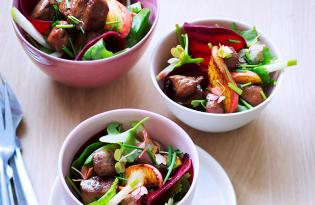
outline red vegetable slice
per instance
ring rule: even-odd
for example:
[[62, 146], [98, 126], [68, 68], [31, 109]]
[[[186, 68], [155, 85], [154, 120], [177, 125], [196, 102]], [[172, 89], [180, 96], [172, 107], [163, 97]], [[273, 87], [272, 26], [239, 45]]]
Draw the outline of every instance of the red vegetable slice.
[[205, 59], [201, 64], [202, 68], [206, 70], [209, 64], [211, 50], [208, 46], [209, 42], [213, 45], [219, 45], [219, 44], [233, 47], [237, 51], [238, 51], [246, 47], [246, 42], [242, 36], [235, 32], [230, 29], [219, 27], [199, 25], [189, 24], [191, 23], [185, 23], [183, 27], [189, 38], [189, 46], [191, 55], [195, 58], [201, 57]]
[[146, 195], [145, 201], [146, 201], [145, 205], [156, 205], [165, 204], [165, 203], [168, 199], [168, 191], [183, 177], [186, 173], [190, 173], [190, 172], [192, 169], [192, 161], [189, 156], [188, 154], [185, 154], [183, 158], [183, 162], [182, 166], [178, 168], [178, 169], [171, 179], [164, 185], [159, 189]]
[[45, 34], [48, 32], [52, 24], [52, 21], [48, 21], [36, 19], [31, 18], [29, 14], [30, 14], [32, 10], [36, 5], [39, 2], [34, 0], [30, 1], [23, 0], [19, 0], [19, 8], [21, 12], [33, 25], [38, 31], [39, 32], [44, 35]]
[[80, 61], [87, 50], [101, 39], [103, 39], [106, 45], [106, 48], [114, 53], [115, 53], [124, 49], [125, 49], [125, 39], [121, 37], [122, 36], [118, 33], [113, 31], [108, 31], [110, 32], [106, 32], [99, 36], [89, 41], [83, 48], [76, 57], [75, 60], [76, 61]]
[[48, 32], [51, 27], [52, 23], [51, 21], [47, 21], [35, 19], [30, 19], [32, 18], [27, 17], [28, 19], [34, 26], [38, 31], [39, 32], [44, 35], [45, 34]]

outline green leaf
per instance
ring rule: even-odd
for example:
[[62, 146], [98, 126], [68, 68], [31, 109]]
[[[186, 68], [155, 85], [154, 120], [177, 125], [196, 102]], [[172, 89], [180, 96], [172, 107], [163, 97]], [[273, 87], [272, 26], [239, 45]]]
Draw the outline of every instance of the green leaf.
[[151, 25], [149, 19], [151, 11], [147, 8], [144, 8], [135, 16], [133, 18], [131, 30], [126, 39], [126, 44], [129, 48], [133, 46], [139, 42], [148, 32], [150, 29]]
[[273, 54], [271, 53], [269, 48], [265, 47], [263, 50], [263, 61], [262, 63], [263, 65], [270, 64], [274, 58]]
[[129, 7], [128, 5], [128, 10], [132, 12], [137, 14], [138, 13], [141, 11], [142, 7], [141, 2], [138, 2], [133, 4], [132, 3]]
[[[71, 166], [79, 170], [81, 170], [81, 169], [84, 164], [84, 163], [89, 156], [96, 150], [104, 145], [105, 144], [101, 142], [97, 142], [92, 144], [91, 144], [87, 147], [85, 149], [79, 157], [73, 162]], [[75, 172], [74, 173], [72, 169], [71, 172], [74, 176], [78, 176], [78, 173]]]
[[266, 67], [262, 66], [258, 66], [258, 67], [249, 68], [248, 70], [252, 71], [253, 72], [254, 72], [259, 75], [259, 76], [262, 80], [265, 85], [269, 85], [269, 84], [273, 83], [273, 81], [270, 77], [269, 75], [269, 71], [264, 68]]
[[204, 107], [205, 109], [206, 107], [207, 100], [193, 100], [192, 99], [191, 104], [194, 108], [201, 106], [200, 105]]
[[175, 200], [173, 201], [180, 201], [185, 195], [188, 191], [190, 187], [190, 183], [189, 180], [191, 176], [189, 173], [186, 173], [171, 189], [170, 192], [171, 193], [170, 196], [171, 197]]
[[258, 36], [259, 38], [257, 31], [256, 32], [256, 28], [255, 25], [252, 29], [245, 31], [244, 31], [242, 35], [246, 42], [248, 47], [249, 47], [254, 44], [258, 41]]
[[82, 60], [95, 60], [108, 58], [113, 56], [114, 55], [113, 52], [107, 50], [105, 46], [105, 43], [103, 39], [100, 39], [100, 40], [88, 49], [83, 56]]
[[249, 47], [254, 44], [258, 41], [259, 36], [258, 34], [255, 26], [251, 29], [244, 31], [242, 31], [238, 28], [236, 23], [234, 22], [233, 22], [231, 27], [233, 31], [240, 34], [244, 38], [246, 42], [248, 47]]
[[116, 178], [109, 190], [99, 199], [98, 200], [88, 204], [91, 205], [104, 205], [108, 204], [109, 201], [115, 196], [117, 192], [116, 192], [119, 180], [119, 179]]
[[[175, 57], [168, 61], [170, 65], [169, 65], [162, 70], [156, 77], [157, 80], [160, 80], [166, 78], [169, 73], [185, 64], [196, 63], [200, 63], [204, 61], [204, 59], [202, 58], [192, 58], [189, 54], [189, 43], [188, 36], [189, 35], [185, 34], [183, 36], [183, 42], [185, 46], [184, 48], [180, 45], [178, 45], [175, 47], [171, 49], [171, 54]], [[171, 62], [169, 61], [172, 60]]]
[[[129, 136], [136, 133], [136, 131], [139, 127], [143, 125], [143, 123], [147, 121], [149, 118], [148, 116], [140, 121], [133, 127], [126, 131], [121, 133], [109, 133], [105, 136], [104, 136], [99, 139], [101, 142], [108, 143], [123, 143], [127, 141]], [[126, 143], [129, 144], [131, 143]]]

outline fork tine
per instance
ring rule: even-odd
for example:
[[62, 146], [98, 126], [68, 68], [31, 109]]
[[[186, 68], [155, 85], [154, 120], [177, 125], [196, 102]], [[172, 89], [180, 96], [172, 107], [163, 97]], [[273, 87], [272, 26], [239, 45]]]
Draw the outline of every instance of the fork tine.
[[4, 100], [4, 83], [2, 75], [0, 73], [0, 130], [4, 130], [4, 118], [3, 120], [4, 116], [3, 112]]

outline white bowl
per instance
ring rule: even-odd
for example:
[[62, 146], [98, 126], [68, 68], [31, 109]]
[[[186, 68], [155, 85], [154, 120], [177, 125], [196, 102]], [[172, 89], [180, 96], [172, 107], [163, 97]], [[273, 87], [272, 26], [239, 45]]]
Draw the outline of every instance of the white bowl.
[[[277, 72], [271, 77], [277, 81], [277, 85], [270, 89], [269, 96], [264, 102], [254, 108], [240, 113], [220, 114], [215, 114], [197, 111], [178, 104], [167, 96], [162, 89], [163, 81], [157, 82], [156, 76], [167, 64], [167, 60], [171, 57], [170, 52], [171, 48], [177, 45], [177, 37], [176, 36], [175, 29], [168, 34], [160, 41], [155, 49], [152, 57], [151, 72], [151, 78], [156, 89], [162, 97], [164, 102], [172, 113], [180, 120], [189, 126], [202, 131], [209, 132], [224, 132], [236, 129], [242, 127], [256, 118], [269, 103], [272, 98], [276, 93], [282, 81], [282, 71]], [[251, 25], [238, 21], [226, 19], [209, 19], [207, 20], [200, 20], [192, 22], [193, 24], [210, 25], [218, 24], [229, 29], [234, 21], [242, 31], [253, 27]], [[281, 55], [275, 45], [271, 42], [267, 36], [260, 31], [258, 31], [261, 42], [265, 43], [277, 58], [281, 59]]]
[[72, 193], [68, 187], [65, 180], [65, 176], [68, 176], [71, 164], [75, 155], [81, 146], [82, 146], [94, 135], [105, 128], [110, 122], [116, 121], [126, 125], [131, 121], [140, 120], [146, 117], [150, 117], [150, 120], [145, 123], [145, 127], [152, 138], [160, 142], [166, 146], [170, 144], [184, 152], [189, 154], [193, 162], [193, 168], [194, 172], [193, 181], [190, 190], [182, 200], [177, 205], [190, 205], [193, 199], [197, 180], [199, 172], [199, 159], [196, 147], [186, 132], [180, 127], [172, 121], [165, 117], [148, 111], [133, 109], [120, 109], [102, 113], [88, 119], [81, 123], [75, 128], [70, 133], [63, 144], [59, 154], [58, 169], [58, 174], [62, 187], [63, 198], [64, 198], [67, 205], [83, 205]]

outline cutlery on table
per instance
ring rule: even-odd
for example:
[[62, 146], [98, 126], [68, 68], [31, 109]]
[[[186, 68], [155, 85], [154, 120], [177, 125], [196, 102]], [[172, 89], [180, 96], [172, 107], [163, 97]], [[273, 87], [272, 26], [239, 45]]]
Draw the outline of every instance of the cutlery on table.
[[[0, 169], [1, 173], [1, 197], [0, 204], [5, 204], [34, 205], [38, 205], [36, 197], [26, 171], [21, 153], [20, 143], [18, 138], [16, 136], [16, 130], [22, 119], [23, 115], [21, 107], [17, 99], [9, 85], [6, 82], [0, 74], [0, 108], [1, 112], [0, 121], [0, 155], [5, 157], [1, 157], [3, 163], [2, 165], [3, 169]], [[13, 187], [11, 182], [13, 178]], [[13, 199], [13, 192], [15, 196]], [[16, 203], [12, 200], [15, 199]]]

